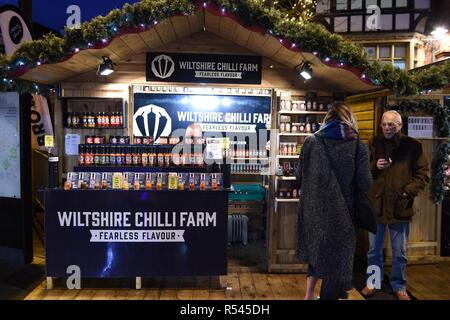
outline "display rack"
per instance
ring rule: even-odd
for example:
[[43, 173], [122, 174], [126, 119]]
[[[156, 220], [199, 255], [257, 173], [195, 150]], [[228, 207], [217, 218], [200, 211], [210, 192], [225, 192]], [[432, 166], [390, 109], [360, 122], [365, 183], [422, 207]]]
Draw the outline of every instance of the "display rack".
[[[272, 117], [272, 126], [273, 132], [271, 136], [271, 158], [272, 174], [270, 178], [269, 189], [270, 198], [267, 205], [269, 209], [268, 232], [272, 235], [268, 244], [269, 249], [268, 262], [269, 272], [291, 272], [306, 271], [307, 266], [300, 263], [295, 254], [297, 247], [297, 241], [296, 230], [298, 205], [300, 201], [300, 192], [296, 179], [295, 172], [302, 146], [306, 138], [314, 134], [320, 127], [331, 103], [332, 98], [327, 96], [325, 92], [278, 91], [276, 103]], [[315, 110], [298, 110], [306, 108], [315, 108]], [[293, 107], [297, 110], [286, 110]]]

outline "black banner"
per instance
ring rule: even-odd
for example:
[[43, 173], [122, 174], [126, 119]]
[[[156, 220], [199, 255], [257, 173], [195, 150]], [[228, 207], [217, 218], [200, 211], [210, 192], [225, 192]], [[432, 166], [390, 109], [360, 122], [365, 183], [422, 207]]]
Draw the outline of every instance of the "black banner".
[[246, 84], [261, 84], [262, 72], [262, 56], [230, 55], [196, 54], [156, 53], [147, 53], [147, 81], [166, 82], [207, 83]]
[[106, 190], [98, 191], [82, 190], [74, 191], [53, 190], [45, 192], [45, 232], [46, 254], [46, 276], [67, 277], [67, 267], [76, 266], [80, 268], [82, 277], [188, 276], [226, 275], [227, 271], [227, 191], [156, 191], [126, 191]]

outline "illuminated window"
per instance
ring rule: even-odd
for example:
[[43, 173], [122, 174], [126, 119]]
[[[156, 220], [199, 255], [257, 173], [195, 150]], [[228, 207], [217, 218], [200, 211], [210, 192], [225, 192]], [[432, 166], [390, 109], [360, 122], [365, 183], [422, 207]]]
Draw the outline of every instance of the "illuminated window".
[[407, 69], [407, 45], [403, 44], [385, 44], [381, 45], [367, 45], [363, 47], [368, 56], [369, 60], [374, 61], [378, 61], [382, 63], [391, 64], [401, 69]]
[[376, 47], [364, 47], [364, 49], [368, 56], [370, 60], [375, 60], [376, 58]]
[[383, 59], [389, 58], [390, 60], [391, 54], [391, 46], [382, 46], [380, 47], [379, 48], [379, 56], [380, 60]]
[[407, 0], [396, 0], [396, 7], [407, 7]]

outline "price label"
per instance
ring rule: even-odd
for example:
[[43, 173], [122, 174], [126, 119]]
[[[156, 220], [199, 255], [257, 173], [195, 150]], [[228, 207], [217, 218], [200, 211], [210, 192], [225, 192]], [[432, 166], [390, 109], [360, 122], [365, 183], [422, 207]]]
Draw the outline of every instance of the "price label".
[[122, 189], [122, 184], [123, 178], [121, 173], [116, 173], [113, 175], [112, 184], [112, 188], [115, 189]]
[[53, 148], [54, 146], [54, 139], [53, 135], [45, 135], [44, 142], [45, 140], [45, 147], [49, 148]]
[[222, 149], [227, 150], [231, 149], [230, 148], [230, 138], [222, 138]]
[[178, 184], [178, 178], [177, 173], [170, 173], [169, 176], [169, 184], [168, 189], [171, 190], [177, 190]]

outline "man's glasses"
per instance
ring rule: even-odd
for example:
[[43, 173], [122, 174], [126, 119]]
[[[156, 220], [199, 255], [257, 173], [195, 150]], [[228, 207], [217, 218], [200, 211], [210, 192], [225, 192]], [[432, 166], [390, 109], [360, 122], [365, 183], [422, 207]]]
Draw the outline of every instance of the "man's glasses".
[[381, 127], [385, 127], [390, 128], [395, 127], [399, 124], [398, 123], [392, 122], [388, 122], [386, 123], [381, 123]]

